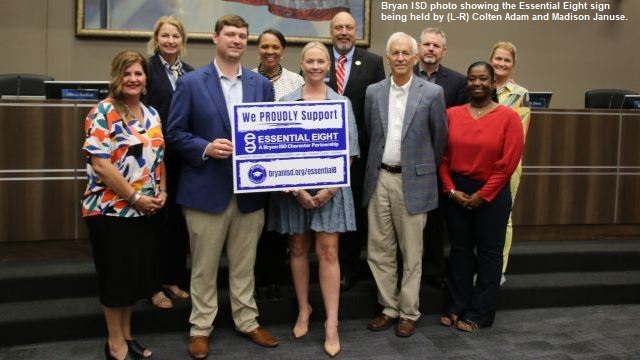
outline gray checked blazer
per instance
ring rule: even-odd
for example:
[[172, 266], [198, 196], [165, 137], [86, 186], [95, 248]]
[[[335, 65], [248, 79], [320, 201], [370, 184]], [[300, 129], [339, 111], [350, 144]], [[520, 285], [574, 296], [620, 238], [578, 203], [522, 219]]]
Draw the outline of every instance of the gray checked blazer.
[[[410, 214], [424, 213], [438, 207], [437, 167], [445, 148], [447, 132], [446, 107], [442, 88], [418, 77], [413, 76], [406, 105], [402, 129], [401, 158], [403, 193], [407, 209]], [[365, 126], [370, 142], [363, 191], [363, 204], [366, 208], [376, 186], [386, 140], [388, 125], [388, 111], [391, 80], [388, 78], [367, 87], [365, 99]]]

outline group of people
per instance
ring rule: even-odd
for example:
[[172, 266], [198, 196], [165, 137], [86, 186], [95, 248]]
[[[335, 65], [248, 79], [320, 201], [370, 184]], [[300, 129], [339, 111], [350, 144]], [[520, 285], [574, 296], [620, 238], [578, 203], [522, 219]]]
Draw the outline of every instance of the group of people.
[[[512, 177], [520, 162], [528, 119], [526, 108], [526, 90], [511, 79], [516, 53], [512, 43], [497, 43], [488, 62], [474, 62], [464, 76], [439, 64], [446, 53], [446, 36], [440, 29], [427, 28], [417, 40], [399, 31], [388, 38], [385, 57], [391, 73], [386, 79], [382, 57], [355, 46], [357, 21], [347, 12], [339, 12], [330, 20], [331, 47], [312, 41], [300, 51], [300, 75], [280, 65], [287, 39], [276, 29], [266, 29], [258, 38], [259, 64], [253, 71], [240, 64], [247, 45], [249, 23], [236, 14], [219, 17], [212, 34], [216, 55], [211, 63], [195, 70], [181, 59], [188, 38], [183, 25], [173, 16], [159, 18], [149, 42], [150, 59], [134, 51], [122, 51], [112, 60], [109, 96], [89, 112], [85, 125], [88, 184], [82, 200], [82, 210], [87, 223], [109, 337], [104, 349], [106, 359], [135, 359], [152, 357], [152, 352], [134, 339], [130, 331], [133, 304], [146, 297], [157, 307], [170, 308], [174, 300], [191, 298], [189, 353], [194, 360], [208, 357], [210, 336], [218, 310], [217, 275], [223, 249], [228, 260], [231, 309], [236, 331], [262, 347], [276, 347], [280, 341], [259, 325], [254, 271], [258, 242], [277, 258], [285, 251], [265, 230], [287, 237], [291, 272], [299, 311], [292, 333], [295, 339], [307, 335], [312, 309], [309, 301], [309, 252], [314, 241], [318, 261], [320, 286], [326, 314], [324, 352], [332, 358], [341, 351], [338, 328], [340, 291], [353, 285], [362, 247], [366, 243], [367, 261], [377, 285], [381, 313], [367, 325], [370, 331], [382, 331], [395, 324], [395, 335], [406, 338], [416, 333], [424, 253], [428, 279], [448, 290], [451, 300], [439, 323], [470, 332], [492, 324], [495, 314], [495, 300], [506, 261], [505, 235], [517, 182]], [[233, 194], [231, 124], [234, 105], [249, 102], [347, 100], [348, 109], [351, 186], [291, 190], [269, 193]], [[450, 267], [445, 277], [442, 234], [445, 221], [451, 241]], [[190, 292], [181, 289], [187, 281], [186, 256], [189, 248], [191, 257]]]

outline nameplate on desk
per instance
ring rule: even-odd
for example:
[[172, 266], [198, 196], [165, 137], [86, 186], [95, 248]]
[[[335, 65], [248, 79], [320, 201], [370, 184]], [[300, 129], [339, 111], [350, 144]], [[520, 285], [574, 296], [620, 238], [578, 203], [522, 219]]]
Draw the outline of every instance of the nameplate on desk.
[[98, 89], [61, 89], [61, 99], [66, 100], [99, 100], [99, 96], [100, 94]]
[[274, 191], [289, 189], [307, 189], [350, 186], [349, 171], [348, 108], [345, 100], [336, 101], [307, 101], [235, 104], [232, 125], [234, 193], [240, 193]]

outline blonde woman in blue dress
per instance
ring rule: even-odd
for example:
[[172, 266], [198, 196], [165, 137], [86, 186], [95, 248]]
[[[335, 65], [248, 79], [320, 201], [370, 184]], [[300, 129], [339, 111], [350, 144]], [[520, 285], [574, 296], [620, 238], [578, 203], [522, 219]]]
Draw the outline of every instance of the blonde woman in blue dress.
[[[307, 335], [312, 308], [309, 303], [309, 265], [308, 254], [313, 239], [315, 239], [315, 250], [319, 265], [319, 281], [326, 313], [324, 350], [331, 358], [340, 352], [340, 345], [338, 333], [338, 316], [340, 285], [340, 266], [338, 260], [338, 241], [340, 233], [356, 230], [355, 213], [352, 193], [350, 187], [332, 187], [321, 189], [301, 189], [273, 194], [270, 203], [269, 229], [289, 236], [291, 271], [299, 309], [299, 313], [293, 331], [294, 338], [299, 338]], [[279, 100], [286, 101], [302, 101], [347, 100], [348, 104], [349, 138], [349, 156], [359, 156], [359, 151], [356, 122], [348, 98], [337, 94], [323, 82], [331, 65], [327, 47], [318, 42], [311, 42], [304, 47], [301, 54], [300, 66], [305, 80], [304, 85]]]

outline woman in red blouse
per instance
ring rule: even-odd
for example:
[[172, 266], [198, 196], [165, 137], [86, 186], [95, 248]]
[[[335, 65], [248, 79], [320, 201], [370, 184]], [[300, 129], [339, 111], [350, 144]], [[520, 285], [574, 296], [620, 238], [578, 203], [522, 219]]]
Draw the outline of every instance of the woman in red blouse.
[[[450, 199], [443, 204], [451, 241], [450, 268], [448, 276], [450, 301], [447, 313], [439, 321], [445, 326], [455, 326], [462, 331], [472, 331], [492, 325], [495, 315], [495, 307], [502, 266], [502, 251], [504, 246], [506, 225], [511, 207], [511, 199], [509, 191], [509, 180], [519, 161], [523, 150], [523, 129], [518, 115], [509, 108], [498, 104], [495, 95], [495, 79], [493, 67], [485, 62], [475, 62], [468, 68], [467, 77], [469, 104], [448, 108], [448, 130], [447, 149], [439, 166], [442, 189]], [[477, 279], [474, 285], [473, 276], [477, 272]]]

